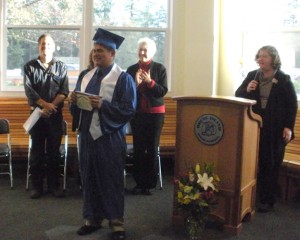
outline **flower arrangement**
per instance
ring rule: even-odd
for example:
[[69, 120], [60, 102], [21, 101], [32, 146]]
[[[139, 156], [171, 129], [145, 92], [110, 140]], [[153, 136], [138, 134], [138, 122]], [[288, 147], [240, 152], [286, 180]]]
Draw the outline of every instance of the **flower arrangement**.
[[[199, 230], [203, 231], [208, 218], [213, 206], [217, 204], [217, 194], [220, 180], [218, 175], [214, 173], [214, 163], [205, 163], [205, 164], [202, 170], [200, 164], [196, 164], [195, 166], [191, 168], [185, 173], [180, 175], [175, 181], [177, 188], [177, 194], [176, 199], [178, 209], [181, 209], [186, 219], [186, 223], [192, 224], [190, 225], [194, 226], [187, 230], [189, 235], [191, 235]], [[202, 229], [197, 229], [200, 223]]]

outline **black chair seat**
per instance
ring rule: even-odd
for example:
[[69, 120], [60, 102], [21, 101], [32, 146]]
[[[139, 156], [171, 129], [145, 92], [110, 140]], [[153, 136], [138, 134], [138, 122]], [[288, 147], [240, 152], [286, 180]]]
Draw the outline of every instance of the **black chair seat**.
[[0, 155], [6, 156], [6, 155], [10, 153], [10, 149], [8, 145], [6, 144], [0, 143]]
[[133, 156], [133, 144], [127, 144], [127, 151], [126, 152], [127, 156]]

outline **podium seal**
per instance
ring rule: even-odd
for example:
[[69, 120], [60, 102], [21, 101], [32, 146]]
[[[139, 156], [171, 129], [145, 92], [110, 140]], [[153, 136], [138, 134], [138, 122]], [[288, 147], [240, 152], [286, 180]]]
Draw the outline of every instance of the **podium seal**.
[[194, 131], [199, 141], [206, 145], [214, 145], [218, 143], [222, 138], [223, 137], [224, 129], [222, 121], [217, 117], [214, 115], [208, 114], [204, 114], [197, 119], [195, 123]]

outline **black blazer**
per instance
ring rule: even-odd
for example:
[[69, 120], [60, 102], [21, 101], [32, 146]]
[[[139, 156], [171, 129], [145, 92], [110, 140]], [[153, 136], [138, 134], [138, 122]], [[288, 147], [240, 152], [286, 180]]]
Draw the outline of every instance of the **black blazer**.
[[[272, 133], [272, 137], [282, 137], [282, 132], [284, 127], [290, 128], [293, 133], [293, 139], [294, 137], [294, 128], [297, 111], [298, 107], [297, 100], [297, 96], [292, 82], [289, 75], [285, 74], [282, 70], [278, 70], [275, 75], [273, 79], [274, 79], [268, 100], [267, 107], [266, 105], [263, 127], [268, 127]], [[251, 80], [258, 80], [258, 70], [248, 72], [247, 76], [239, 88], [235, 91], [235, 96], [240, 97], [256, 100], [257, 104], [253, 106], [253, 111], [258, 114], [261, 114], [261, 109], [260, 92], [259, 87], [254, 91], [247, 93], [247, 86]]]

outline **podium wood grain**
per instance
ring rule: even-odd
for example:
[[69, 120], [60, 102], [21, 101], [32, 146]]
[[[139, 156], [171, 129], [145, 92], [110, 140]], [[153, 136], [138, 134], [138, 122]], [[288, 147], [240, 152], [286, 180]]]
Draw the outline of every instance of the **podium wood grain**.
[[[227, 97], [215, 96], [213, 97], [174, 97], [173, 99], [177, 101], [177, 120], [175, 164], [175, 176], [181, 172], [185, 172], [187, 168], [199, 163], [203, 166], [205, 162], [213, 162], [215, 165], [215, 171], [219, 176], [221, 180], [220, 185], [220, 201], [213, 215], [224, 223], [224, 229], [234, 234], [238, 234], [241, 229], [243, 218], [251, 219], [255, 212], [255, 199], [258, 149], [261, 120], [260, 116], [252, 112], [252, 105], [256, 104], [255, 101], [232, 97]], [[195, 131], [195, 124], [198, 118], [206, 114], [213, 115], [223, 122], [223, 135], [220, 141], [213, 145], [207, 145], [198, 140]], [[173, 220], [173, 224], [177, 226], [182, 224], [182, 219], [174, 203]], [[174, 194], [176, 197], [176, 187]]]

